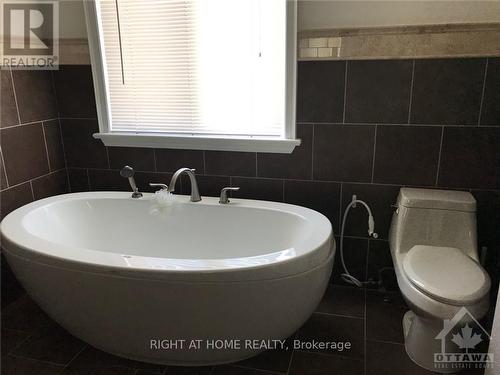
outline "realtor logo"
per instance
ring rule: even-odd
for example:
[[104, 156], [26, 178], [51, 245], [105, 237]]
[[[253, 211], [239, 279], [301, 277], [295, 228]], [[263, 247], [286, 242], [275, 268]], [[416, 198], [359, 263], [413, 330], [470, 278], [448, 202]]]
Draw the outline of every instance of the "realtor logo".
[[494, 358], [493, 353], [484, 352], [477, 348], [483, 342], [487, 343], [491, 338], [489, 334], [466, 308], [462, 307], [451, 320], [445, 318], [443, 328], [434, 339], [441, 340], [441, 348], [440, 352], [434, 354], [434, 364], [437, 369], [455, 369], [457, 370], [467, 368], [492, 368], [494, 363]]
[[59, 49], [59, 14], [57, 1], [40, 1], [32, 2], [12, 1], [2, 1], [2, 49], [2, 67], [9, 67], [15, 69], [57, 69]]

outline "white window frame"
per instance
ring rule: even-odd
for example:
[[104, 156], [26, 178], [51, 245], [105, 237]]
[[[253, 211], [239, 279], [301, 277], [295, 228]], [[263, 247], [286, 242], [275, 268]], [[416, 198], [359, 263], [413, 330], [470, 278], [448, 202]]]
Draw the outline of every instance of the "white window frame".
[[232, 136], [178, 135], [170, 133], [152, 133], [118, 132], [110, 130], [110, 121], [111, 117], [108, 85], [106, 75], [106, 67], [104, 51], [100, 48], [103, 44], [102, 26], [99, 19], [95, 0], [84, 1], [88, 37], [99, 127], [99, 133], [93, 134], [94, 138], [100, 139], [106, 146], [139, 147], [211, 150], [282, 153], [291, 153], [296, 146], [300, 145], [301, 141], [296, 138], [296, 89], [297, 61], [296, 57], [297, 45], [297, 0], [287, 0], [286, 41], [286, 66], [285, 131], [284, 137]]

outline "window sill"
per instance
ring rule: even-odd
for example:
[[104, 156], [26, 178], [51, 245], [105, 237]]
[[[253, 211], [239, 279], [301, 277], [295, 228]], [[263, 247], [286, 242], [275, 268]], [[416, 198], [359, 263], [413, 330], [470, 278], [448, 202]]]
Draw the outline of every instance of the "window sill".
[[160, 134], [144, 134], [120, 132], [114, 133], [95, 133], [93, 138], [100, 139], [106, 146], [117, 147], [136, 147], [159, 148], [184, 149], [206, 150], [229, 151], [261, 152], [272, 153], [290, 153], [301, 143], [301, 139], [288, 139], [269, 137], [243, 137], [229, 136], [225, 137], [215, 136], [184, 136]]

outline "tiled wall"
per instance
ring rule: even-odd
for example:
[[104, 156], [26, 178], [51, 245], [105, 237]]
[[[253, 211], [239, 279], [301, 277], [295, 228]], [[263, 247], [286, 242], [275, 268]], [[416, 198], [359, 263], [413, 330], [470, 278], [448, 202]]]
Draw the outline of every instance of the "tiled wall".
[[[493, 274], [498, 275], [498, 254], [500, 249], [500, 86], [500, 58], [478, 59], [357, 61], [304, 61], [299, 63], [297, 106], [298, 134], [303, 143], [291, 155], [239, 152], [118, 148], [105, 148], [101, 142], [90, 137], [97, 127], [89, 67], [64, 67], [57, 75], [56, 84], [71, 187], [73, 191], [118, 189], [129, 190], [127, 181], [119, 176], [118, 169], [128, 163], [139, 171], [136, 176], [141, 189], [148, 190], [147, 182], [168, 183], [171, 173], [183, 166], [197, 168], [201, 195], [217, 195], [222, 187], [231, 185], [242, 187], [234, 196], [289, 202], [310, 207], [328, 215], [338, 235], [341, 211], [355, 194], [373, 207], [380, 240], [366, 239], [366, 213], [360, 209], [352, 211], [346, 227], [346, 260], [356, 277], [378, 279], [380, 270], [392, 265], [387, 240], [393, 205], [401, 186], [432, 187], [471, 190], [479, 202], [478, 216], [480, 245], [488, 247], [488, 269]], [[340, 283], [338, 261], [333, 281]], [[186, 183], [182, 190], [187, 194]]]
[[[11, 211], [29, 202], [49, 196], [68, 192], [68, 184], [58, 112], [52, 74], [50, 71], [18, 71], [0, 70], [1, 75], [0, 162], [0, 198], [1, 202], [0, 213], [2, 218]], [[2, 303], [7, 303], [22, 292], [2, 257]]]
[[[432, 187], [471, 190], [478, 201], [478, 228], [480, 245], [488, 248], [488, 270], [498, 281], [500, 242], [500, 58], [478, 59], [355, 61], [303, 61], [299, 63], [297, 106], [298, 134], [303, 143], [291, 155], [238, 152], [124, 148], [107, 148], [91, 134], [98, 131], [90, 66], [63, 66], [54, 76], [57, 100], [71, 191], [129, 189], [127, 181], [119, 176], [119, 168], [130, 163], [138, 172], [136, 178], [140, 188], [148, 192], [148, 182], [168, 182], [173, 171], [184, 166], [197, 168], [201, 195], [217, 195], [223, 186], [241, 186], [235, 196], [288, 202], [307, 206], [324, 213], [332, 221], [335, 233], [339, 233], [340, 214], [354, 194], [368, 202], [374, 211], [379, 240], [366, 239], [366, 213], [360, 209], [353, 210], [347, 223], [345, 244], [346, 260], [353, 274], [362, 279], [369, 278], [378, 279], [380, 270], [392, 266], [387, 240], [393, 205], [401, 186]], [[339, 283], [339, 266], [337, 261], [333, 281]], [[383, 272], [389, 286], [391, 278], [391, 272]], [[186, 182], [180, 189], [187, 193]]]

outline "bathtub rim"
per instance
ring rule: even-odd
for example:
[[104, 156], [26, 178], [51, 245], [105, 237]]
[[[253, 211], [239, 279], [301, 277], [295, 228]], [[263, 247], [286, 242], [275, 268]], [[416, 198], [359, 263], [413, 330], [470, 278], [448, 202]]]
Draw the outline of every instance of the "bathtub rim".
[[[35, 236], [23, 228], [21, 222], [25, 215], [35, 209], [59, 200], [92, 198], [97, 199], [107, 198], [130, 199], [130, 193], [122, 192], [85, 192], [81, 193], [70, 193], [46, 198], [32, 202], [13, 211], [4, 218], [0, 224], [1, 239], [4, 252], [17, 257], [23, 258], [29, 261], [87, 272], [101, 272], [117, 276], [177, 281], [244, 281], [274, 279], [298, 274], [311, 269], [324, 262], [336, 248], [331, 223], [325, 216], [318, 212], [304, 207], [284, 203], [242, 199], [232, 199], [232, 204], [259, 208], [284, 210], [289, 209], [294, 213], [299, 212], [313, 215], [322, 226], [318, 233], [326, 237], [320, 241], [316, 241], [315, 246], [300, 254], [287, 259], [260, 265], [229, 268], [205, 269], [163, 269], [140, 266], [124, 266], [122, 254], [81, 248], [81, 250], [99, 253], [113, 260], [120, 259], [122, 262], [106, 262], [88, 261], [88, 259], [64, 257], [22, 244], [12, 239], [8, 233], [17, 220], [21, 232], [27, 233], [34, 239], [47, 247], [55, 245], [65, 247]], [[204, 197], [205, 203], [214, 204], [215, 197]], [[188, 202], [189, 196], [180, 196], [180, 199], [185, 199], [187, 204], [198, 204]], [[135, 258], [156, 259], [148, 256], [138, 256]], [[145, 193], [145, 197], [152, 196], [152, 193]]]

